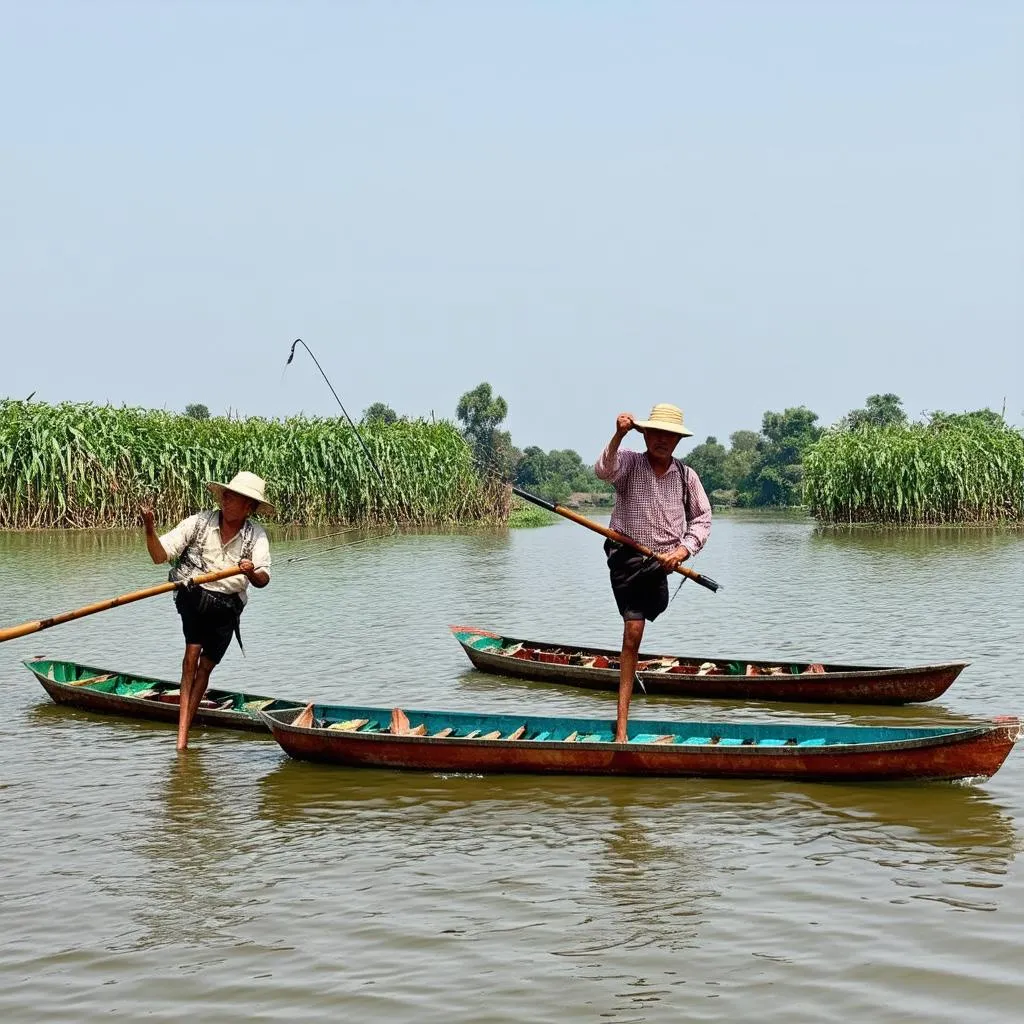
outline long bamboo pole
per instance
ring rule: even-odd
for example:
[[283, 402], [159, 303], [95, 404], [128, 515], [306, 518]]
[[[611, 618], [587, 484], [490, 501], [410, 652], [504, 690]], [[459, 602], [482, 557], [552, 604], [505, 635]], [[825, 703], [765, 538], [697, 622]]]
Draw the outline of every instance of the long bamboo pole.
[[[563, 506], [550, 502], [517, 487], [512, 486], [513, 493], [530, 502], [579, 524], [616, 542], [627, 546], [649, 557], [654, 557], [654, 551], [625, 535], [595, 522]], [[717, 592], [723, 586], [710, 578], [683, 566], [676, 566], [674, 571], [713, 592]]]
[[[40, 620], [36, 620], [12, 627], [0, 630], [0, 642], [31, 634], [50, 627], [157, 595], [170, 592], [186, 586], [184, 581], [166, 583], [149, 588], [129, 593]], [[242, 573], [242, 569], [237, 566], [197, 576], [189, 581], [189, 585], [199, 585], [227, 578]]]

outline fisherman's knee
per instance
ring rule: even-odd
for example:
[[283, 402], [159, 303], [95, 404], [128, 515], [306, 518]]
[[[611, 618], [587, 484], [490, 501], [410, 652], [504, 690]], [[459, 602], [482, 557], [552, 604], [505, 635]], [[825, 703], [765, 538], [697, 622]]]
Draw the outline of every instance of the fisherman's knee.
[[641, 642], [644, 630], [644, 622], [641, 620], [626, 620], [624, 624], [624, 638], [623, 645], [624, 649], [634, 652], [638, 650]]

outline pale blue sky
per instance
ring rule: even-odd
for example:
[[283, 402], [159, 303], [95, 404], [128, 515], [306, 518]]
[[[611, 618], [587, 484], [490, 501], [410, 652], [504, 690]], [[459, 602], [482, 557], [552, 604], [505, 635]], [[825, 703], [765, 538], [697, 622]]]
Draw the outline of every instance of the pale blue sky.
[[192, 401], [254, 415], [336, 414], [332, 398], [307, 359], [282, 372], [290, 341], [300, 335], [317, 353], [352, 416], [379, 399], [406, 413], [452, 416], [459, 394], [486, 379], [508, 400], [514, 442], [598, 453], [620, 408], [644, 415], [654, 401], [678, 402], [699, 437], [758, 427], [764, 410], [806, 403], [830, 423], [875, 391], [901, 394], [910, 413], [1007, 405], [1008, 419], [1024, 423], [1024, 2], [1010, 2], [470, 2], [462, 3], [52, 2], [0, 2], [0, 395], [180, 408]]

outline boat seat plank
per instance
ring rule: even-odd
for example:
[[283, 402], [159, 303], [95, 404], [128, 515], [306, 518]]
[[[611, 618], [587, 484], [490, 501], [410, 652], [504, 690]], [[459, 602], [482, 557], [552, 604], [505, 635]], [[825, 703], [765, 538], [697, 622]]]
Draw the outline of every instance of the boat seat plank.
[[758, 746], [773, 747], [777, 747], [784, 746], [786, 741], [779, 738], [765, 738], [758, 741]]
[[443, 738], [447, 737], [453, 733], [453, 727], [446, 727], [432, 734], [431, 733], [432, 738]]
[[477, 738], [484, 740], [493, 740], [501, 738], [501, 734], [500, 730], [493, 730], [480, 736]]
[[71, 685], [78, 686], [89, 686], [108, 681], [116, 677], [116, 673], [107, 673], [100, 675], [84, 677], [69, 681]]
[[526, 730], [525, 724], [519, 727], [505, 737], [506, 740], [517, 740], [523, 737]]
[[313, 704], [307, 704], [299, 714], [292, 720], [292, 725], [297, 728], [315, 728], [313, 709]]
[[734, 737], [721, 737], [719, 740], [719, 745], [724, 746], [739, 746], [743, 744], [742, 738]]
[[546, 740], [551, 736], [550, 731], [543, 731], [538, 733], [534, 736], [529, 738], [535, 741], [542, 741]]
[[826, 740], [823, 738], [814, 738], [805, 740], [799, 741], [798, 745], [802, 747], [815, 746], [822, 746], [826, 744]]

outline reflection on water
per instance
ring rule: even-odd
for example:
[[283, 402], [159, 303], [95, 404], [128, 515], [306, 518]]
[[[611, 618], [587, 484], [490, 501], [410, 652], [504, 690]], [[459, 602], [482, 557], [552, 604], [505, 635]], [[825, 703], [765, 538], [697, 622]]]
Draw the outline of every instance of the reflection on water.
[[238, 816], [238, 807], [227, 787], [218, 785], [208, 752], [193, 748], [170, 761], [166, 778], [154, 794], [154, 814], [136, 849], [147, 865], [147, 871], [136, 881], [144, 894], [142, 919], [145, 929], [137, 939], [138, 948], [205, 942], [226, 937], [237, 913], [227, 882], [232, 870], [235, 852], [230, 843], [231, 831], [226, 822]]
[[918, 559], [922, 558], [959, 559], [1012, 549], [1021, 543], [1022, 535], [1020, 528], [1004, 527], [971, 527], [941, 526], [918, 528], [839, 526], [816, 527], [810, 537], [814, 545], [829, 545], [841, 550], [845, 549], [873, 553], [888, 559], [904, 557]]
[[[1019, 749], [984, 786], [850, 786], [721, 780], [444, 776], [336, 769], [289, 761], [269, 738], [201, 730], [185, 758], [174, 754], [174, 725], [132, 722], [54, 707], [18, 660], [41, 653], [175, 679], [182, 654], [179, 624], [169, 600], [132, 605], [0, 646], [0, 674], [7, 702], [0, 729], [1, 1016], [16, 1021], [193, 1016], [226, 1022], [277, 1019], [337, 1020], [339, 1004], [357, 1020], [478, 1021], [879, 1020], [1016, 1021], [1024, 991], [1018, 968], [1024, 897], [1019, 821], [1024, 813], [1024, 757]], [[219, 686], [356, 704], [611, 717], [615, 695], [491, 677], [472, 669], [446, 627], [460, 621], [520, 636], [617, 646], [620, 635], [598, 537], [563, 523], [543, 530], [356, 535], [306, 561], [280, 565], [286, 554], [318, 549], [301, 530], [276, 537], [274, 584], [253, 596], [244, 624], [247, 657], [232, 649], [216, 673]], [[1024, 711], [1019, 624], [1024, 620], [1024, 539], [1008, 531], [820, 532], [801, 519], [721, 516], [697, 567], [727, 585], [717, 596], [688, 586], [644, 638], [649, 649], [891, 663], [970, 661], [940, 704], [893, 708], [759, 704], [637, 696], [633, 714], [642, 718], [929, 725]], [[0, 535], [0, 623], [15, 623], [160, 581], [137, 533]]]

